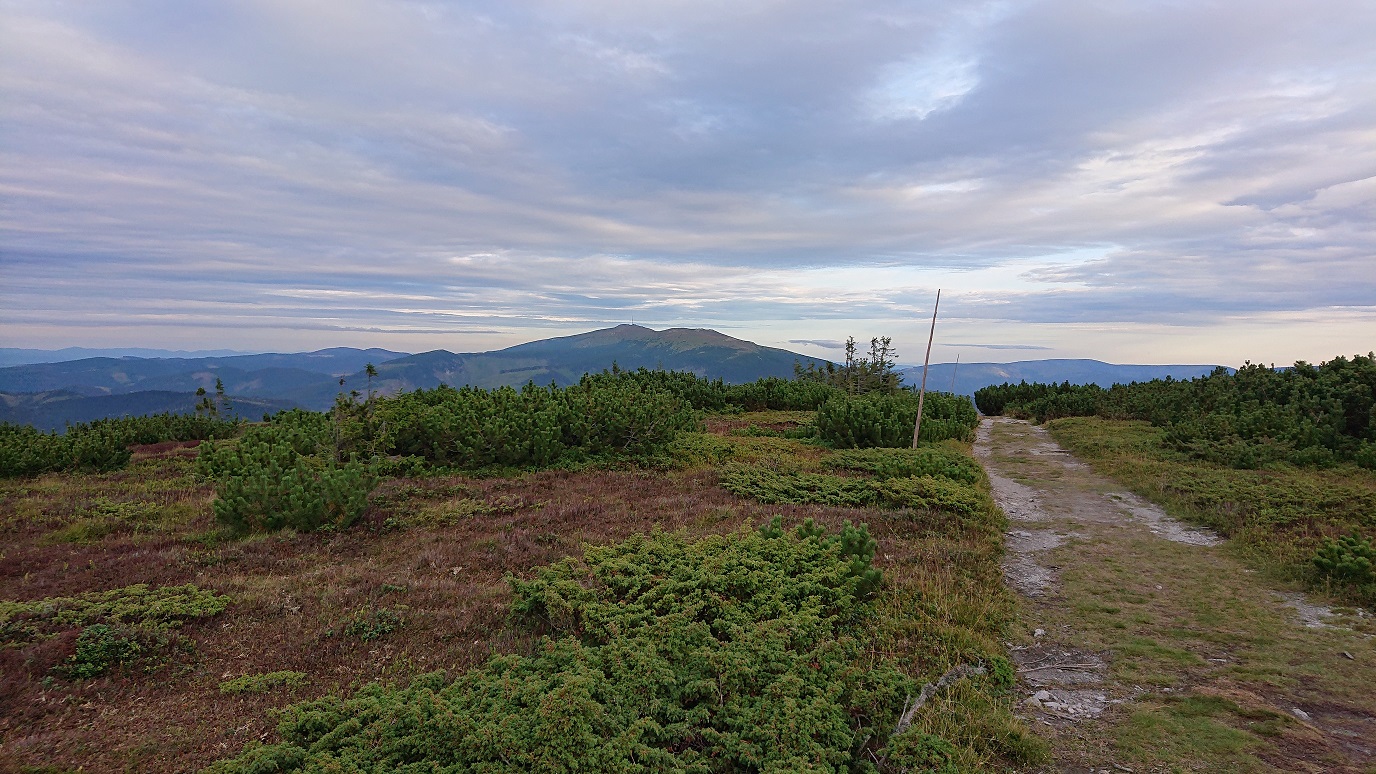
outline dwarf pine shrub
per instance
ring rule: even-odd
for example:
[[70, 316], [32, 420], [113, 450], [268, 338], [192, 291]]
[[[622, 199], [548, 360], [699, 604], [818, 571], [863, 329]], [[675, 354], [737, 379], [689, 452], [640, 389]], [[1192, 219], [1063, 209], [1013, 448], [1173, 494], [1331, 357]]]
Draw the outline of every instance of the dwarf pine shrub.
[[[911, 445], [918, 407], [918, 396], [910, 392], [901, 391], [890, 395], [875, 393], [866, 395], [833, 397], [819, 407], [815, 422], [820, 438], [838, 448], [907, 447]], [[923, 416], [920, 441], [926, 443], [950, 439], [971, 441], [979, 418], [968, 398], [944, 393], [928, 393], [923, 400]]]
[[328, 419], [301, 411], [302, 417], [250, 430], [234, 445], [204, 445], [198, 460], [198, 472], [215, 481], [217, 495], [213, 507], [217, 521], [236, 532], [273, 531], [286, 528], [307, 532], [325, 528], [344, 528], [355, 522], [367, 506], [367, 498], [378, 482], [375, 465], [351, 459], [343, 463], [337, 461], [330, 443]]
[[982, 471], [978, 464], [961, 449], [940, 445], [923, 445], [917, 449], [903, 448], [877, 448], [841, 450], [827, 458], [824, 463], [829, 468], [866, 473], [878, 479], [901, 478], [916, 476], [934, 476], [973, 484], [982, 479]]
[[403, 689], [374, 684], [347, 698], [331, 697], [295, 705], [280, 712], [282, 743], [252, 749], [209, 770], [220, 773], [257, 771], [608, 772], [871, 772], [914, 682], [866, 649], [863, 638], [881, 576], [871, 563], [876, 545], [862, 524], [830, 535], [810, 524], [786, 531], [778, 519], [766, 528], [697, 540], [655, 531], [548, 566], [527, 580], [512, 579], [514, 619], [546, 635], [530, 654], [497, 656], [451, 681], [439, 673], [420, 677]]
[[1312, 559], [1313, 564], [1321, 574], [1338, 581], [1360, 585], [1376, 581], [1376, 553], [1370, 540], [1355, 532], [1336, 539], [1326, 538]]
[[94, 624], [83, 629], [77, 639], [75, 653], [57, 669], [71, 679], [90, 679], [104, 674], [113, 668], [132, 664], [142, 654], [143, 648], [128, 632], [105, 624]]
[[221, 693], [233, 695], [266, 693], [280, 687], [297, 687], [305, 684], [308, 680], [308, 675], [302, 672], [294, 671], [274, 671], [276, 672], [251, 674], [221, 682], [219, 686]]
[[549, 466], [563, 461], [610, 456], [640, 456], [660, 453], [683, 431], [693, 428], [698, 423], [689, 405], [670, 393], [631, 381], [589, 378], [569, 388], [541, 387], [529, 384], [519, 390], [508, 387], [491, 390], [445, 387], [413, 392], [380, 401], [376, 409], [377, 419], [389, 428], [390, 453], [420, 457], [433, 464], [472, 469], [493, 466]]
[[153, 588], [144, 583], [101, 592], [90, 592], [74, 597], [53, 597], [24, 602], [0, 601], [0, 645], [49, 636], [58, 631], [97, 624], [107, 624], [146, 631], [164, 631], [180, 627], [186, 621], [218, 614], [228, 607], [229, 597], [190, 585]]

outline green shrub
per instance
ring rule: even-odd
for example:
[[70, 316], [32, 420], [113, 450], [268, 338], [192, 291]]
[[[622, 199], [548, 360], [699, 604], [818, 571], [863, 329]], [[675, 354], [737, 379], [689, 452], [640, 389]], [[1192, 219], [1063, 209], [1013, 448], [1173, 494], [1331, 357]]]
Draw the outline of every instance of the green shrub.
[[[911, 447], [919, 397], [905, 390], [892, 395], [876, 394], [832, 397], [819, 407], [815, 423], [820, 438], [838, 448]], [[943, 393], [928, 393], [923, 400], [923, 417], [920, 442], [929, 443], [949, 439], [973, 441], [974, 428], [978, 425], [978, 416], [967, 398]]]
[[68, 427], [64, 433], [46, 433], [26, 425], [0, 423], [0, 478], [66, 471], [101, 472], [123, 468], [132, 457], [128, 445], [177, 441], [232, 437], [241, 428], [238, 420], [218, 420], [194, 415], [160, 414], [148, 416], [104, 419]]
[[1039, 422], [1062, 417], [1088, 417], [1143, 420], [1167, 429], [1162, 441], [1167, 448], [1184, 452], [1195, 458], [1238, 469], [1255, 469], [1281, 462], [1310, 467], [1330, 467], [1347, 459], [1376, 470], [1376, 352], [1349, 358], [1340, 356], [1316, 366], [1301, 361], [1286, 369], [1248, 363], [1234, 373], [1221, 366], [1208, 375], [1183, 382], [1169, 378], [1102, 388], [1095, 385], [1011, 384], [985, 387], [975, 393], [976, 402], [983, 413], [1035, 418]]
[[917, 449], [901, 448], [878, 448], [845, 450], [839, 451], [827, 458], [824, 464], [830, 468], [863, 472], [880, 479], [899, 478], [928, 475], [974, 484], [982, 479], [982, 471], [978, 464], [961, 450], [939, 445], [924, 445]]
[[769, 504], [815, 504], [842, 507], [864, 507], [875, 503], [877, 496], [872, 483], [866, 479], [841, 477], [835, 475], [781, 471], [767, 467], [735, 464], [722, 468], [719, 479], [722, 487], [735, 494]]
[[528, 656], [497, 656], [451, 681], [438, 674], [420, 677], [404, 688], [370, 685], [349, 698], [330, 697], [289, 707], [281, 713], [282, 743], [253, 749], [209, 769], [214, 773], [281, 770], [552, 772], [591, 771], [681, 771], [874, 772], [873, 762], [914, 683], [867, 650], [863, 639], [879, 574], [870, 564], [875, 545], [862, 525], [831, 536], [809, 525], [788, 532], [778, 520], [765, 529], [695, 540], [655, 532], [548, 566], [529, 580], [513, 580], [513, 616], [547, 634]]
[[150, 632], [164, 631], [179, 627], [188, 620], [216, 615], [227, 608], [229, 597], [191, 585], [153, 588], [144, 583], [103, 592], [89, 592], [76, 597], [56, 597], [27, 602], [0, 601], [0, 642], [17, 642], [50, 635], [54, 632], [101, 623]]
[[888, 762], [903, 771], [916, 772], [926, 772], [936, 774], [960, 774], [953, 760], [957, 753], [955, 746], [942, 737], [919, 732], [915, 730], [899, 735], [891, 741], [888, 751]]
[[262, 694], [279, 687], [297, 687], [307, 683], [308, 677], [305, 673], [293, 671], [275, 671], [275, 672], [246, 675], [226, 681], [220, 683], [219, 689], [223, 693], [232, 695], [247, 694]]
[[306, 532], [327, 528], [346, 528], [360, 517], [378, 480], [374, 465], [351, 460], [340, 464], [326, 448], [328, 428], [289, 424], [252, 429], [233, 445], [203, 445], [198, 463], [200, 473], [215, 480], [217, 495], [212, 507], [218, 521], [235, 532], [272, 531], [288, 528]]
[[958, 481], [930, 476], [887, 479], [873, 482], [872, 486], [881, 501], [893, 507], [906, 507], [955, 513], [965, 516], [976, 516], [987, 508], [987, 496], [971, 485]]
[[1321, 574], [1339, 581], [1356, 584], [1376, 582], [1376, 554], [1370, 540], [1355, 532], [1336, 539], [1326, 538], [1311, 561]]
[[1376, 470], [1376, 442], [1364, 441], [1353, 455], [1353, 461], [1359, 466], [1368, 470]]
[[94, 624], [83, 629], [76, 641], [76, 652], [57, 670], [73, 679], [90, 679], [104, 674], [112, 668], [132, 664], [140, 655], [143, 649], [126, 631], [103, 624]]
[[49, 472], [66, 471], [101, 472], [121, 468], [129, 461], [131, 454], [122, 436], [108, 428], [84, 429], [71, 428], [66, 434], [44, 433], [28, 426], [0, 423], [0, 477], [30, 476]]
[[384, 608], [380, 608], [368, 611], [361, 611], [355, 614], [344, 628], [344, 633], [348, 636], [354, 637], [364, 642], [368, 642], [382, 638], [404, 625], [405, 620], [401, 611]]
[[584, 382], [568, 388], [526, 386], [519, 390], [508, 387], [493, 390], [440, 388], [413, 392], [380, 401], [375, 413], [388, 427], [391, 454], [418, 456], [436, 465], [469, 469], [497, 466], [547, 466], [566, 461], [613, 456], [643, 456], [661, 453], [682, 432], [698, 424], [690, 406], [671, 393], [644, 387], [634, 381], [585, 378]]
[[982, 474], [975, 462], [962, 452], [938, 446], [925, 446], [918, 449], [869, 449], [838, 451], [823, 463], [833, 468], [871, 474], [864, 477], [856, 477], [804, 472], [763, 465], [729, 464], [722, 467], [719, 480], [723, 487], [735, 494], [769, 504], [812, 504], [839, 507], [866, 507], [915, 508], [975, 516], [987, 511], [988, 498], [976, 485]]

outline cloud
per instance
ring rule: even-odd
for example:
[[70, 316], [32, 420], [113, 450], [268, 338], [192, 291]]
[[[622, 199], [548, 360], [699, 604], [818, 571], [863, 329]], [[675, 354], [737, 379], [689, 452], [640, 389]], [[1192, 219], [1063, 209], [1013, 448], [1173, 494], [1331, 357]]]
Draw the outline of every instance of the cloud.
[[[258, 326], [286, 338], [363, 330], [506, 337], [506, 342], [623, 319], [722, 327], [815, 343], [912, 319], [939, 286], [944, 311], [973, 325], [1157, 325], [1213, 330], [1223, 349], [1225, 320], [1372, 307], [1376, 291], [1376, 57], [1363, 31], [1376, 27], [1376, 6], [1351, 2], [1223, 4], [1026, 2], [732, 3], [447, 4], [391, 0], [156, 3], [112, 0], [95, 4], [6, 3], [0, 70], [7, 136], [0, 148], [0, 317], [13, 344], [82, 343], [91, 330], [120, 320], [158, 326]], [[1355, 312], [1336, 324], [1355, 330], [1364, 318]], [[788, 320], [809, 330], [774, 334]]]
[[1051, 350], [1052, 347], [1032, 345], [1006, 344], [975, 344], [963, 342], [942, 342], [937, 345], [952, 348], [974, 348], [996, 350]]
[[836, 340], [789, 339], [788, 344], [808, 345], [824, 349], [844, 349], [846, 344], [844, 341]]

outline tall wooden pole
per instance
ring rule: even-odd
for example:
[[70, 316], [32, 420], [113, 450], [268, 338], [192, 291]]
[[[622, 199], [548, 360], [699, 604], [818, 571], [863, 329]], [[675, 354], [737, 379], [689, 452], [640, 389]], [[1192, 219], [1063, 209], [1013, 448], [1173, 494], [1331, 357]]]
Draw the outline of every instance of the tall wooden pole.
[[929, 340], [924, 361], [923, 375], [919, 395], [918, 412], [913, 435], [912, 448], [916, 449], [918, 447], [923, 407], [925, 396], [925, 388], [930, 358], [930, 353], [934, 337], [934, 332], [940, 298], [940, 289], [938, 289], [929, 336]]
[[958, 353], [956, 362], [953, 369], [952, 382], [950, 392], [955, 395], [956, 381], [956, 377], [958, 372], [958, 368], [960, 360], [960, 354]]

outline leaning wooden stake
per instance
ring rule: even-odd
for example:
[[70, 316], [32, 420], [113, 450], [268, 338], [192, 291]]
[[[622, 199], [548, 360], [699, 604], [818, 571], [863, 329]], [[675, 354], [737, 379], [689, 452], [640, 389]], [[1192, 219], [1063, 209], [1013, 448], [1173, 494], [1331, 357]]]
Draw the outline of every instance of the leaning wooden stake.
[[930, 353], [934, 337], [934, 331], [941, 291], [938, 289], [929, 336], [929, 340], [924, 361], [923, 373], [919, 396], [918, 412], [913, 435], [912, 448], [916, 449], [918, 447], [923, 406], [925, 395], [925, 388], [930, 358]]

